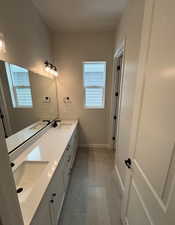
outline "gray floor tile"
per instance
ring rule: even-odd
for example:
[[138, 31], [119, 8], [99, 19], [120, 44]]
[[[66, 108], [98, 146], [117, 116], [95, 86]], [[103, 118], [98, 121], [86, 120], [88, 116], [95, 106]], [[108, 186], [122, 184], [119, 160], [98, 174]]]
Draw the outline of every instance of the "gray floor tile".
[[120, 225], [120, 197], [119, 192], [115, 183], [113, 175], [114, 163], [114, 157], [113, 152], [108, 151], [104, 150], [85, 150], [79, 149], [76, 159], [67, 195], [64, 204], [60, 220], [58, 225]]

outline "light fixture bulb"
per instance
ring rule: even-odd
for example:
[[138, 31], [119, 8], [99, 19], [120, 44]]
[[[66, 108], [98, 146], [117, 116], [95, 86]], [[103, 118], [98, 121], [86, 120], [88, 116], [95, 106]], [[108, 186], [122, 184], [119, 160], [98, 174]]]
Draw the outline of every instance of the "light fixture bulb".
[[54, 70], [54, 76], [58, 76], [58, 71]]
[[49, 74], [50, 73], [55, 76], [58, 76], [58, 72], [56, 66], [55, 66], [47, 61], [45, 63], [45, 72], [46, 70]]
[[5, 43], [4, 36], [1, 32], [0, 34], [0, 52], [6, 53], [4, 52], [6, 52]]
[[47, 72], [49, 72], [49, 67], [47, 65], [45, 68], [46, 73]]
[[1, 39], [0, 41], [0, 49], [2, 49], [3, 45], [3, 41]]

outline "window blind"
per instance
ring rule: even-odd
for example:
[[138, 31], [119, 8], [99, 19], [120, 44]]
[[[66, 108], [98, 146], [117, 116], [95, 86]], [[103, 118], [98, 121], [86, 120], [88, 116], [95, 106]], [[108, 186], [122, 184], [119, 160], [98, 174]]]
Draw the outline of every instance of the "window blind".
[[88, 108], [104, 108], [105, 96], [105, 91], [106, 71], [106, 62], [85, 62], [84, 65], [84, 72], [83, 76], [85, 93], [85, 107]]
[[29, 88], [16, 88], [16, 97], [17, 105], [20, 106], [24, 106], [22, 107], [26, 106], [27, 107], [32, 106], [32, 100], [31, 89]]
[[14, 72], [12, 73], [13, 81], [13, 85], [16, 86], [30, 86], [28, 74], [27, 72]]
[[7, 64], [9, 65], [6, 65], [7, 72], [9, 85], [12, 99], [13, 106], [16, 107], [32, 107], [32, 96], [30, 83], [29, 78], [29, 73], [27, 69], [11, 64]]

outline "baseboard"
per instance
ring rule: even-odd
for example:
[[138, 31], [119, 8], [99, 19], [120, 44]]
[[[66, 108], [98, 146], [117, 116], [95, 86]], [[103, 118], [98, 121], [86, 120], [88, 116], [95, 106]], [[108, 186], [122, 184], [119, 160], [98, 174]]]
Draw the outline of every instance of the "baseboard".
[[125, 224], [128, 225], [129, 225], [129, 223], [126, 217], [125, 220]]
[[123, 196], [125, 188], [121, 177], [118, 169], [116, 165], [115, 166], [115, 175], [117, 176], [115, 176], [117, 184], [118, 184], [120, 190], [121, 196]]
[[79, 146], [80, 148], [93, 149], [91, 150], [98, 149], [112, 149], [111, 146], [112, 145], [106, 144], [80, 144]]

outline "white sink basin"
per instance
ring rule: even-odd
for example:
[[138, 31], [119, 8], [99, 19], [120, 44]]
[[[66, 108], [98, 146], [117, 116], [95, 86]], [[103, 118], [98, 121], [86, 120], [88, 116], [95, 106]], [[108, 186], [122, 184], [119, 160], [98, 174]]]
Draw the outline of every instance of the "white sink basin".
[[46, 161], [24, 161], [19, 167], [18, 166], [14, 172], [14, 177], [16, 185], [17, 190], [20, 188], [24, 189], [19, 193], [18, 192], [18, 197], [20, 202], [25, 201], [26, 197], [27, 198], [36, 182], [41, 175], [48, 164], [50, 162]]

